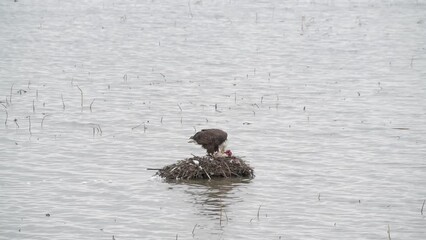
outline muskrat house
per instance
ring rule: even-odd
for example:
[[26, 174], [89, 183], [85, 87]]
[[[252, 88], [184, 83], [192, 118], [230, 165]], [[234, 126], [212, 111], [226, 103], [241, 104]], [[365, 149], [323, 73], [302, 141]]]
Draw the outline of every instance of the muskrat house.
[[157, 171], [156, 175], [169, 180], [173, 180], [206, 179], [221, 178], [242, 177], [247, 177], [251, 178], [254, 177], [254, 171], [245, 161], [238, 157], [234, 156], [213, 157], [213, 156], [208, 155], [203, 157], [195, 156], [182, 160], [170, 165], [165, 166]]

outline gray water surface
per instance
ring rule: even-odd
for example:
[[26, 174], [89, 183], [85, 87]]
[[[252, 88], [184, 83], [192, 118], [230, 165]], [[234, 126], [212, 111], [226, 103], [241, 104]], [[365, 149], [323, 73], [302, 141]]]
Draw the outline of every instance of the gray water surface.
[[[426, 211], [421, 212], [426, 195], [426, 3], [422, 0], [392, 1], [273, 1], [193, 1], [80, 0], [76, 1], [48, 0], [4, 0], [0, 5], [0, 239], [378, 239], [426, 239]], [[256, 178], [215, 181], [165, 182], [146, 168], [158, 168], [188, 157], [206, 154], [199, 146], [187, 143], [188, 138], [197, 130], [213, 127], [225, 129], [229, 135], [229, 149], [255, 167]]]

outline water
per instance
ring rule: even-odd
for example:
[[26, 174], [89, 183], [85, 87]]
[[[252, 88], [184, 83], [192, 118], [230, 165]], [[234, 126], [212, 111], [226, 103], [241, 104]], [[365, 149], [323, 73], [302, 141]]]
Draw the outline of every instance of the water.
[[[0, 239], [327, 239], [426, 239], [426, 220], [421, 211], [426, 195], [426, 126], [426, 54], [425, 1], [133, 1], [129, 0], [67, 1], [56, 0], [42, 1], [17, 0], [0, 3], [0, 204]], [[161, 167], [187, 157], [205, 154], [200, 147], [186, 143], [194, 131], [211, 127], [223, 128], [229, 135], [229, 147], [236, 155], [243, 156], [255, 169], [255, 179], [167, 183], [155, 177], [148, 167]]]

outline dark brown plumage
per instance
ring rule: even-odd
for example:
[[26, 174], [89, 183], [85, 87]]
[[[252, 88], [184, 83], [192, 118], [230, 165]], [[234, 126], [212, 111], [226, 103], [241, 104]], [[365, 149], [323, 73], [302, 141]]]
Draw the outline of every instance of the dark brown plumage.
[[191, 142], [195, 142], [200, 145], [205, 149], [206, 149], [208, 154], [212, 155], [216, 152], [224, 152], [224, 148], [227, 140], [227, 134], [225, 131], [218, 129], [203, 129], [195, 134], [195, 135], [189, 138], [193, 141], [189, 141]]

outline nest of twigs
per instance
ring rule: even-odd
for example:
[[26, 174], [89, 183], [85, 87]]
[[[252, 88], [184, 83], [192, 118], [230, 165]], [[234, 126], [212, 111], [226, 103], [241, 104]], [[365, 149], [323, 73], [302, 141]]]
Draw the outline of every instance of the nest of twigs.
[[202, 157], [194, 156], [194, 157], [179, 161], [177, 163], [165, 166], [161, 169], [155, 174], [166, 179], [205, 179], [220, 178], [243, 177], [254, 177], [253, 170], [251, 167], [240, 158], [232, 156], [233, 157], [224, 157], [214, 158], [210, 156], [206, 156]]

